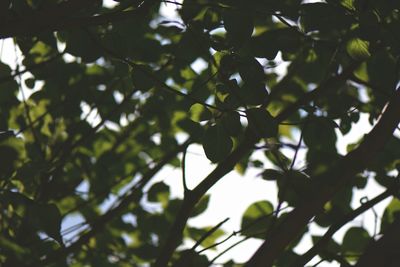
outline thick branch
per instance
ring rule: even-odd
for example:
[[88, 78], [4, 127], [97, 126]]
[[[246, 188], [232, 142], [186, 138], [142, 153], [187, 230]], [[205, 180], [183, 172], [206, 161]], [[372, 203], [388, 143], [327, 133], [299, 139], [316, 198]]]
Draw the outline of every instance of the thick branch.
[[[223, 161], [195, 188], [186, 196], [182, 206], [170, 231], [170, 234], [166, 240], [160, 254], [157, 259], [155, 265], [157, 267], [163, 267], [167, 265], [174, 251], [179, 244], [183, 231], [191, 212], [196, 204], [204, 194], [224, 176], [228, 173], [233, 170], [234, 166], [248, 153], [252, 150], [258, 139], [251, 131], [247, 131], [246, 137], [242, 143]], [[314, 90], [307, 93], [295, 103], [284, 110], [276, 117], [276, 121], [279, 123], [285, 120], [303, 105], [314, 99], [337, 83], [346, 80], [347, 78], [354, 70], [358, 66], [359, 62], [349, 67], [339, 75], [329, 78]]]
[[33, 14], [33, 15], [12, 20], [0, 25], [0, 39], [18, 36], [33, 36], [46, 31], [57, 31], [72, 28], [106, 24], [113, 21], [122, 20], [130, 18], [133, 16], [145, 16], [151, 7], [159, 2], [159, 0], [147, 0], [139, 7], [133, 10], [127, 11], [118, 11], [105, 14], [85, 17], [76, 17], [75, 13], [95, 5], [100, 1], [96, 0], [70, 0], [51, 8], [44, 9]]
[[380, 151], [391, 136], [396, 127], [400, 121], [400, 89], [396, 91], [380, 120], [370, 133], [366, 136], [364, 141], [360, 145], [360, 146], [351, 152], [326, 172], [313, 178], [315, 181], [319, 181], [318, 190], [314, 196], [310, 196], [302, 205], [295, 209], [276, 227], [274, 231], [269, 234], [264, 242], [246, 265], [246, 267], [261, 267], [272, 266], [274, 261], [276, 260], [289, 244], [306, 226], [311, 218], [320, 211], [322, 210], [324, 204], [332, 198], [336, 192], [344, 186], [354, 175], [363, 170]]
[[400, 266], [400, 258], [399, 254], [400, 240], [400, 219], [396, 219], [384, 232], [384, 235], [379, 240], [371, 242], [363, 254], [358, 261], [355, 267], [373, 267], [377, 266], [388, 267], [393, 267]]
[[330, 227], [326, 233], [316, 242], [312, 248], [311, 248], [296, 261], [297, 262], [291, 266], [304, 266], [326, 246], [336, 232], [346, 224], [365, 212], [366, 211], [396, 192], [398, 188], [397, 187], [394, 189], [389, 189], [385, 191], [371, 200], [363, 204], [359, 207], [350, 213], [346, 215], [341, 219]]

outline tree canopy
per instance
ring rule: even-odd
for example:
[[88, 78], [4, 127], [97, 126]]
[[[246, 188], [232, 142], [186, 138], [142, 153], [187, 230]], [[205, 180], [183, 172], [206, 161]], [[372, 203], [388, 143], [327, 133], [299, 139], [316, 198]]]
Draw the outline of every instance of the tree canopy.
[[[313, 1], [291, 0], [193, 0], [176, 1], [120, 0], [108, 6], [99, 0], [2, 0], [0, 6], [0, 39], [12, 38], [17, 50], [21, 51], [16, 67], [0, 62], [0, 265], [8, 267], [59, 266], [156, 266], [209, 266], [221, 262], [206, 256], [208, 251], [214, 249], [234, 235], [263, 241], [248, 262], [226, 261], [222, 266], [304, 266], [317, 256], [322, 266], [326, 262], [336, 262], [342, 266], [400, 266], [399, 170], [400, 166], [400, 91], [398, 87], [400, 70], [400, 1], [340, 0]], [[208, 191], [228, 173], [234, 171], [244, 174], [249, 167], [256, 168], [261, 175], [257, 178], [275, 183], [278, 189], [278, 203], [271, 203], [269, 196], [249, 206], [243, 215], [241, 228], [232, 234], [221, 229], [224, 221], [200, 228], [188, 224], [189, 219], [204, 212], [208, 205]], [[187, 149], [196, 144], [201, 145], [214, 169], [196, 186], [188, 188], [185, 161]], [[392, 200], [376, 223], [376, 233], [369, 232], [362, 225], [349, 228], [340, 242], [332, 238], [338, 230], [385, 199]], [[339, 154], [336, 144], [338, 136], [349, 132], [360, 119], [361, 114], [366, 115], [373, 129], [354, 144], [348, 145], [346, 155]], [[167, 166], [181, 169], [183, 199], [173, 197], [167, 184], [153, 178]], [[379, 183], [385, 190], [373, 198], [363, 199], [358, 207], [351, 206], [354, 190], [364, 188], [370, 179]], [[313, 245], [303, 254], [296, 253], [294, 249], [303, 237], [312, 234]], [[167, 3], [175, 5], [178, 15], [172, 19], [163, 17], [159, 7]], [[61, 231], [61, 223], [73, 215], [79, 215], [85, 220]], [[312, 223], [324, 228], [325, 234], [318, 235], [309, 230]], [[295, 165], [300, 150], [305, 153], [304, 163]], [[111, 198], [113, 202], [106, 209], [103, 203]], [[280, 68], [282, 63], [288, 65], [284, 72]], [[65, 238], [71, 232], [76, 234], [71, 238]], [[133, 220], [124, 220], [128, 214]]]

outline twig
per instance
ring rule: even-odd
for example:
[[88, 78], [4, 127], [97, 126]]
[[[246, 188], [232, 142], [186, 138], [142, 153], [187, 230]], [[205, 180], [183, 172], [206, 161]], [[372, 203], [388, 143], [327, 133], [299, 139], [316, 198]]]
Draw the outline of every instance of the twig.
[[191, 250], [193, 250], [194, 251], [197, 247], [201, 245], [201, 243], [214, 233], [216, 231], [225, 223], [230, 219], [228, 218], [226, 218], [208, 231], [192, 246]]
[[250, 239], [250, 237], [246, 237], [242, 239], [233, 244], [224, 250], [216, 256], [210, 261], [210, 264], [212, 264], [220, 257], [227, 252], [233, 248], [249, 239]]
[[396, 190], [389, 189], [372, 199], [364, 203], [359, 207], [343, 217], [330, 227], [322, 237], [316, 242], [312, 248], [311, 248], [297, 260], [295, 264], [292, 265], [293, 267], [298, 266], [304, 266], [316, 255], [326, 246], [331, 239], [334, 234], [343, 226], [357, 217], [383, 200], [392, 195]]
[[182, 180], [184, 192], [184, 196], [185, 195], [190, 191], [187, 186], [186, 179], [186, 159], [187, 151], [188, 147], [186, 147], [183, 151], [181, 167], [182, 167]]

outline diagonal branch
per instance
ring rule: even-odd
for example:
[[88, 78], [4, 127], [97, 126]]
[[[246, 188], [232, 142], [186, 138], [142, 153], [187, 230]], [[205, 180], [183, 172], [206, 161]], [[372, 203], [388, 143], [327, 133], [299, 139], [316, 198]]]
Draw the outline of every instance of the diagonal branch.
[[[140, 199], [142, 190], [154, 176], [156, 174], [179, 153], [183, 151], [190, 144], [191, 140], [187, 140], [176, 148], [176, 149], [166, 154], [155, 166], [144, 173], [140, 181], [131, 188], [118, 204], [99, 217], [96, 221], [92, 223], [89, 231], [81, 235], [79, 239], [69, 246], [64, 249], [62, 248], [55, 251], [43, 260], [40, 262], [40, 266], [45, 266], [63, 259], [69, 254], [79, 249], [83, 245], [87, 243], [91, 237], [95, 236], [98, 232], [102, 230], [106, 224], [107, 224], [117, 216], [127, 209], [130, 204], [137, 203]], [[33, 267], [37, 265], [37, 261], [27, 266]]]
[[[233, 170], [235, 165], [248, 153], [252, 150], [258, 139], [254, 133], [250, 130], [248, 130], [244, 139], [234, 151], [223, 161], [195, 188], [186, 196], [173, 225], [169, 232], [170, 233], [164, 244], [158, 257], [155, 263], [155, 267], [163, 267], [167, 265], [174, 251], [179, 244], [186, 223], [193, 209], [196, 204], [204, 194], [224, 176]], [[321, 95], [327, 90], [331, 89], [333, 85], [339, 82], [345, 81], [348, 77], [361, 62], [356, 62], [346, 69], [339, 75], [330, 77], [314, 90], [307, 93], [294, 104], [289, 106], [274, 119], [279, 123], [285, 120], [302, 106], [306, 104]]]
[[311, 218], [320, 211], [322, 210], [324, 204], [335, 195], [335, 193], [348, 183], [353, 176], [364, 169], [380, 151], [393, 133], [400, 120], [400, 89], [397, 89], [386, 108], [378, 123], [359, 146], [325, 172], [315, 177], [314, 180], [319, 182], [316, 186], [318, 189], [314, 195], [305, 200], [304, 204], [296, 208], [267, 236], [266, 240], [260, 247], [245, 266], [248, 267], [261, 267], [272, 266], [274, 262], [281, 254], [287, 246], [306, 226]]
[[394, 187], [396, 188], [391, 188], [385, 191], [374, 198], [363, 204], [359, 207], [343, 217], [336, 223], [331, 226], [318, 242], [297, 260], [293, 266], [304, 266], [325, 247], [331, 239], [334, 234], [343, 226], [365, 212], [366, 211], [393, 194], [398, 190], [398, 186]]
[[379, 240], [371, 242], [363, 254], [359, 259], [357, 263], [354, 267], [371, 267], [380, 266], [391, 267], [400, 266], [400, 259], [399, 255], [398, 250], [400, 246], [400, 220], [398, 217], [388, 228], [388, 229], [384, 231], [384, 235]]

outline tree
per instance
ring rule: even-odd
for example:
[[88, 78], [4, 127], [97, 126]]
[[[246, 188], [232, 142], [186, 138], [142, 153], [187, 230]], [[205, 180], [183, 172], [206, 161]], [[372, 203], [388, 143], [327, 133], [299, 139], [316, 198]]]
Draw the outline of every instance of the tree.
[[[242, 228], [236, 235], [263, 240], [262, 244], [247, 263], [226, 262], [223, 266], [304, 266], [317, 255], [323, 261], [335, 261], [344, 266], [400, 266], [400, 259], [394, 250], [400, 246], [399, 192], [400, 140], [397, 132], [400, 119], [399, 60], [400, 1], [338, 0], [310, 3], [301, 0], [269, 1], [186, 0], [182, 1], [124, 0], [107, 7], [97, 0], [29, 0], [1, 1], [0, 14], [0, 38], [12, 38], [22, 55], [15, 70], [2, 62], [0, 66], [0, 205], [1, 209], [0, 262], [2, 266], [187, 266], [210, 266], [213, 262], [203, 254], [232, 236], [220, 230], [223, 222], [204, 228], [196, 228], [187, 223], [190, 218], [203, 212], [208, 206], [207, 192], [228, 173], [235, 170], [244, 174], [249, 166], [257, 167], [263, 179], [276, 182], [280, 202], [275, 206], [266, 199], [250, 206], [243, 215]], [[202, 145], [207, 158], [215, 164], [215, 169], [194, 188], [186, 187], [185, 158], [187, 148], [194, 144]], [[340, 243], [331, 237], [346, 224], [387, 198], [392, 198], [381, 219], [380, 232], [371, 235], [362, 227], [351, 227]], [[373, 129], [358, 142], [348, 146], [346, 155], [340, 155], [336, 148], [338, 130], [343, 134], [349, 133], [361, 114], [367, 114]], [[184, 199], [172, 199], [166, 183], [152, 179], [167, 165], [182, 169]], [[387, 190], [353, 209], [350, 204], [355, 188], [362, 189], [372, 178]], [[327, 229], [325, 235], [312, 235], [314, 245], [304, 254], [297, 254], [292, 250], [309, 231], [311, 222]], [[179, 15], [175, 20], [164, 20], [159, 12], [162, 2], [175, 4]], [[61, 232], [61, 222], [73, 214], [79, 214], [85, 221]], [[306, 163], [297, 169], [295, 163], [299, 150], [306, 150]], [[277, 71], [280, 57], [289, 64], [283, 75]], [[103, 204], [111, 195], [115, 201], [104, 212]], [[65, 234], [78, 229], [72, 240], [65, 240]], [[123, 217], [129, 214], [135, 218], [134, 224], [125, 221]], [[181, 246], [185, 240], [194, 240], [194, 247]], [[79, 192], [78, 186], [88, 184], [88, 192]], [[262, 152], [262, 160], [252, 157], [255, 151]], [[148, 203], [156, 204], [157, 210], [148, 209]], [[273, 169], [263, 166], [267, 161], [273, 164]], [[201, 68], [195, 68], [193, 62], [201, 62]], [[21, 78], [26, 73], [32, 74], [29, 78]]]

